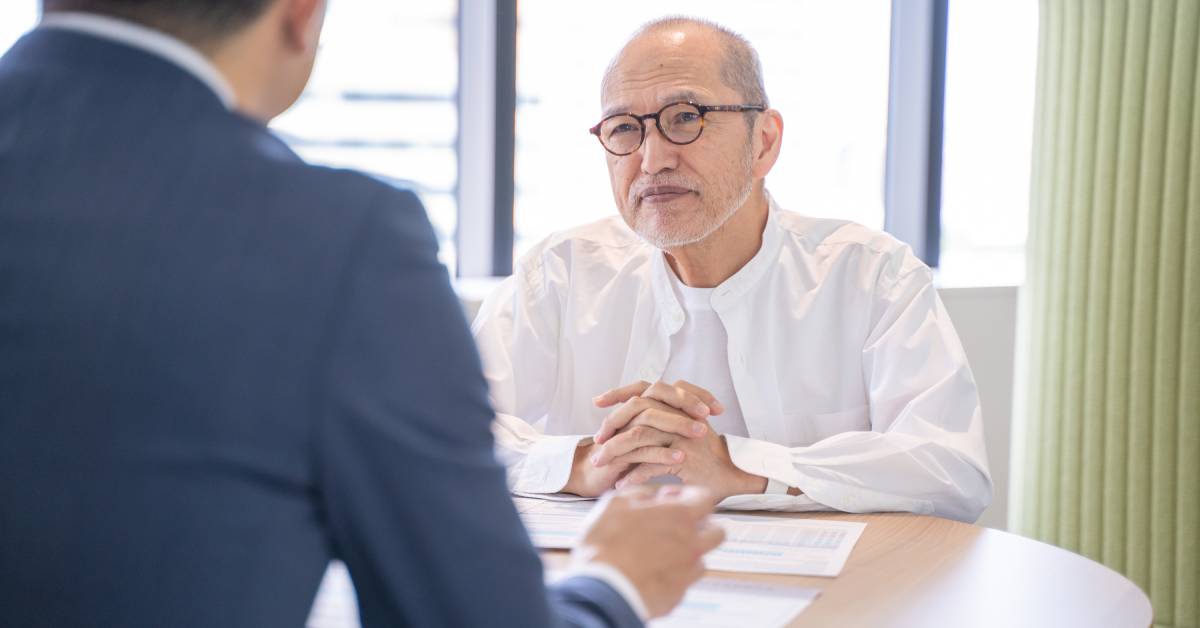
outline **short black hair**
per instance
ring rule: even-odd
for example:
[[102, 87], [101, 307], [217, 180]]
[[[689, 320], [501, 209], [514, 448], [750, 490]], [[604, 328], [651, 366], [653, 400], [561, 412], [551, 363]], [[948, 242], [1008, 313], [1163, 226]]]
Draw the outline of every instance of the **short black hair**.
[[43, 0], [43, 7], [46, 12], [61, 11], [72, 11], [102, 14], [129, 20], [163, 31], [186, 41], [199, 44], [217, 41], [235, 33], [259, 17], [274, 0]]

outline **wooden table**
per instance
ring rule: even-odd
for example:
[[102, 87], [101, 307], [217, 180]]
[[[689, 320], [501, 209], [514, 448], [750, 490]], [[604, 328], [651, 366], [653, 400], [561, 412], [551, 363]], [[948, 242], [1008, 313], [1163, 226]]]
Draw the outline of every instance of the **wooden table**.
[[[820, 597], [790, 624], [796, 627], [908, 627], [1035, 628], [1040, 626], [1102, 628], [1148, 627], [1153, 615], [1147, 596], [1132, 582], [1104, 566], [1064, 550], [1011, 534], [934, 517], [899, 514], [862, 515], [807, 513], [800, 515], [761, 515], [860, 521], [868, 524], [840, 576], [833, 578], [805, 577], [712, 572], [727, 578], [784, 583], [821, 589]], [[343, 566], [335, 565], [328, 573], [308, 624], [309, 628], [356, 628], [358, 624], [353, 589]], [[544, 551], [542, 557], [549, 567], [565, 567], [569, 558], [566, 551]]]
[[[1016, 535], [934, 517], [903, 514], [862, 515], [805, 513], [796, 517], [860, 521], [868, 524], [840, 576], [833, 578], [718, 573], [723, 577], [784, 583], [820, 588], [821, 596], [790, 625], [797, 627], [832, 626], [908, 627], [1002, 627], [1075, 626], [1091, 628], [1151, 626], [1152, 610], [1148, 598], [1135, 584], [1105, 566], [1068, 551]], [[566, 551], [544, 551], [543, 560], [550, 566], [565, 567], [568, 556]]]

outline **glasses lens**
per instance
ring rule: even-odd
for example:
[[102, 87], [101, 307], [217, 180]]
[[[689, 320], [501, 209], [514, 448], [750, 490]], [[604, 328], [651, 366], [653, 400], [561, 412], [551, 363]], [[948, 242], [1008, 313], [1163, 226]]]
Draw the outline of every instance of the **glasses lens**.
[[631, 116], [621, 115], [606, 119], [600, 124], [599, 136], [605, 148], [617, 154], [627, 154], [637, 150], [642, 138], [642, 126], [640, 120]]
[[673, 142], [681, 144], [692, 142], [700, 135], [703, 125], [701, 113], [695, 106], [688, 104], [676, 104], [668, 107], [662, 111], [659, 118], [661, 126], [667, 138]]

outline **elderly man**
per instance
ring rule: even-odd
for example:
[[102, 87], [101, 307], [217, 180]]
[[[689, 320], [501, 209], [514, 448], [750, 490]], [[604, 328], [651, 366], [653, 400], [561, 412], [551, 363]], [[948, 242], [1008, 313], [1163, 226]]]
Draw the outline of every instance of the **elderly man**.
[[647, 24], [621, 50], [602, 79], [602, 119], [592, 130], [604, 151], [619, 216], [557, 234], [538, 244], [482, 307], [473, 327], [498, 415], [493, 428], [514, 492], [595, 496], [609, 489], [668, 475], [709, 488], [729, 508], [787, 510], [910, 511], [974, 521], [991, 497], [977, 391], [962, 348], [931, 282], [931, 272], [902, 244], [886, 234], [843, 221], [808, 218], [779, 208], [763, 186], [780, 153], [783, 127], [781, 115], [768, 107], [756, 53], [744, 39], [722, 27], [698, 20], [673, 18]]

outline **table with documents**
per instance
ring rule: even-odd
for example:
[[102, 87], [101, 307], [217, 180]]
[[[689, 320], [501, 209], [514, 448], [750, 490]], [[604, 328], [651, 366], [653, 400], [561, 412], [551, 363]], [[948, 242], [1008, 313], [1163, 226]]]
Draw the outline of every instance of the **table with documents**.
[[[718, 513], [712, 520], [726, 530], [726, 542], [705, 557], [705, 565], [711, 571], [746, 573], [833, 577], [839, 574], [867, 524], [855, 522]], [[650, 623], [654, 628], [693, 626], [751, 626], [784, 627], [818, 596], [818, 589], [778, 583], [749, 581], [710, 575], [692, 587], [679, 607], [667, 617]], [[554, 501], [516, 496], [515, 504], [535, 546], [541, 550], [571, 549], [584, 529], [595, 501]]]
[[[1093, 628], [1148, 626], [1153, 621], [1149, 599], [1134, 583], [1111, 569], [1071, 552], [1010, 533], [931, 516], [902, 513], [756, 513], [752, 515], [718, 511], [713, 517], [731, 531], [727, 543], [710, 555], [707, 575], [692, 587], [671, 615], [650, 623], [651, 628], [737, 626], [787, 626], [791, 628], [853, 625], [892, 628], [923, 626], [972, 626], [976, 628], [1086, 626]], [[594, 501], [568, 506], [516, 501], [536, 545], [568, 547]], [[327, 573], [307, 624], [311, 628], [354, 628], [359, 626], [354, 592], [347, 569], [335, 561]], [[543, 562], [551, 579], [570, 567], [570, 554], [562, 549], [541, 549]], [[800, 558], [794, 565], [786, 562], [784, 555]]]
[[[834, 577], [840, 572], [866, 524], [854, 522], [772, 517], [768, 515], [745, 515], [717, 513], [712, 520], [725, 529], [727, 538], [723, 544], [705, 557], [706, 567], [711, 570], [751, 573], [762, 573]], [[514, 502], [535, 546], [540, 549], [571, 549], [583, 530], [587, 517], [595, 501], [554, 501], [517, 497]]]
[[[719, 513], [712, 520], [726, 530], [726, 542], [704, 558], [710, 574], [691, 587], [680, 604], [669, 616], [650, 622], [651, 628], [698, 628], [735, 626], [784, 627], [819, 596], [819, 588], [774, 581], [758, 581], [734, 577], [730, 574], [775, 574], [780, 575], [833, 577], [839, 574], [867, 524], [856, 522]], [[559, 501], [515, 496], [514, 502], [536, 548], [546, 551], [571, 549], [584, 530], [596, 500]], [[308, 623], [309, 628], [343, 628], [356, 625], [353, 589], [344, 566], [336, 563], [328, 572]], [[549, 582], [565, 576], [566, 570], [551, 568], [545, 573]]]

